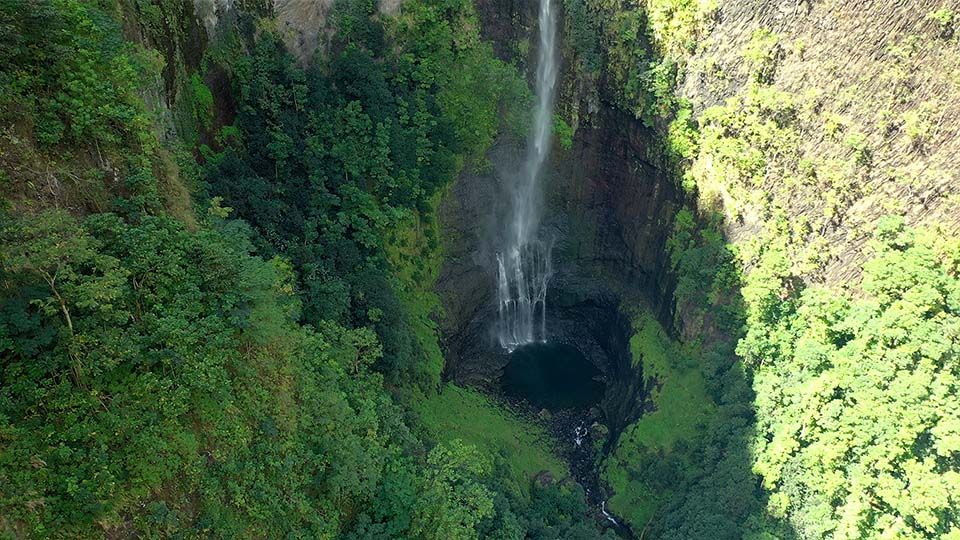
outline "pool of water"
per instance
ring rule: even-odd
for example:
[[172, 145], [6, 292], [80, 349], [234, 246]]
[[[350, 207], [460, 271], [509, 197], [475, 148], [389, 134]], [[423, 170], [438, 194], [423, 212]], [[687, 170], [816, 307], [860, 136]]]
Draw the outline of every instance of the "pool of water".
[[504, 392], [510, 396], [524, 399], [537, 406], [553, 411], [574, 408], [586, 408], [599, 402], [603, 394], [604, 384], [594, 379], [601, 372], [583, 356], [576, 348], [565, 345], [547, 343], [527, 345], [517, 349], [512, 353], [501, 380]]

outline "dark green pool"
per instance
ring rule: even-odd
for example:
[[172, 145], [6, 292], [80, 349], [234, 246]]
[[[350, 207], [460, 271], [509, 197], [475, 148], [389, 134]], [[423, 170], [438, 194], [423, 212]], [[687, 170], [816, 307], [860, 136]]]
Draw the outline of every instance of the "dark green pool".
[[510, 361], [505, 368], [502, 380], [504, 392], [513, 397], [525, 399], [536, 406], [545, 408], [553, 411], [572, 408], [586, 408], [600, 401], [604, 390], [604, 385], [593, 378], [601, 372], [583, 356], [578, 350], [571, 346], [550, 343], [527, 345], [512, 352]]

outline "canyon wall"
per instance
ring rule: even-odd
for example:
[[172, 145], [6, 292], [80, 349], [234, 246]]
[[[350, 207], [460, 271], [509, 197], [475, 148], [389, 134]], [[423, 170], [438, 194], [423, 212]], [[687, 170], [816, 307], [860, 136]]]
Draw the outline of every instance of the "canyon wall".
[[[549, 340], [573, 345], [607, 374], [608, 392], [603, 404], [609, 426], [617, 433], [642, 411], [648, 384], [633, 362], [629, 349], [632, 313], [624, 312], [623, 307], [652, 309], [668, 328], [673, 320], [673, 282], [665, 249], [675, 213], [682, 203], [682, 190], [648, 157], [655, 154], [653, 133], [631, 114], [622, 111], [593, 86], [583, 83], [567, 61], [568, 47], [564, 47], [557, 111], [575, 109], [582, 111], [569, 146], [555, 142], [541, 182], [545, 201], [542, 228], [544, 238], [553, 242], [553, 277], [550, 284], [547, 304]], [[441, 325], [446, 361], [446, 376], [461, 383], [486, 385], [492, 382], [509, 359], [494, 338], [496, 314], [496, 227], [504, 217], [505, 179], [520, 167], [525, 142], [507, 135], [499, 138], [487, 156], [489, 163], [470, 164], [451, 188], [440, 209], [445, 261], [436, 287], [446, 313]], [[478, 1], [485, 38], [491, 41], [499, 58], [531, 71], [535, 61], [535, 5], [507, 0]]]

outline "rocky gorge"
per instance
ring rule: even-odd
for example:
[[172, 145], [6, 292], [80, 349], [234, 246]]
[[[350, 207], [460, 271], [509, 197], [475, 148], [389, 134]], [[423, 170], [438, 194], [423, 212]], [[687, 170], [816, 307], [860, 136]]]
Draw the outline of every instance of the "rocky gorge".
[[960, 540], [960, 362], [960, 161], [954, 159], [960, 139], [960, 5], [956, 1], [560, 0], [13, 0], [0, 3], [0, 393], [0, 538], [320, 538], [332, 540], [690, 540]]
[[[542, 230], [553, 243], [553, 275], [548, 293], [548, 341], [573, 346], [602, 371], [607, 384], [602, 408], [615, 433], [637, 418], [645, 406], [646, 386], [652, 384], [632, 362], [628, 344], [632, 332], [630, 316], [622, 311], [621, 298], [649, 306], [669, 328], [673, 318], [673, 286], [666, 247], [675, 211], [683, 205], [683, 194], [677, 185], [649, 159], [655, 145], [653, 131], [606, 100], [588, 103], [585, 97], [565, 93], [556, 107], [582, 106], [593, 110], [582, 119], [567, 149], [556, 143], [542, 175], [545, 195]], [[505, 135], [497, 140], [487, 156], [491, 167], [483, 171], [468, 168], [454, 183], [438, 211], [443, 231], [445, 259], [436, 287], [444, 307], [442, 332], [447, 360], [445, 377], [460, 383], [492, 388], [510, 356], [498, 346], [492, 329], [496, 318], [495, 269], [491, 266], [494, 232], [502, 217], [504, 179], [518, 168], [523, 154], [523, 141]], [[528, 31], [536, 31], [528, 4], [509, 2], [480, 2], [478, 6], [485, 34], [505, 60], [531, 64], [530, 60], [515, 58], [515, 43]], [[575, 83], [568, 59], [562, 59], [561, 88], [569, 88]]]

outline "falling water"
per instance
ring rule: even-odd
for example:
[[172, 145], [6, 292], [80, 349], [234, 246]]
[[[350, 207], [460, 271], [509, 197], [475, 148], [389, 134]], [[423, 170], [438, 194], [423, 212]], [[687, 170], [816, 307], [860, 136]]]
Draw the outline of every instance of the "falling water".
[[618, 521], [606, 510], [605, 505], [605, 499], [601, 504], [601, 511], [608, 521], [619, 527], [620, 525]]
[[551, 0], [540, 0], [539, 19], [540, 41], [536, 79], [536, 101], [534, 119], [525, 166], [512, 194], [512, 215], [509, 221], [505, 248], [497, 254], [498, 318], [498, 336], [501, 346], [510, 351], [523, 344], [546, 341], [546, 294], [551, 272], [551, 246], [537, 237], [539, 222], [539, 194], [537, 184], [541, 169], [550, 149], [553, 117], [552, 113], [557, 72], [556, 43], [556, 17]]

